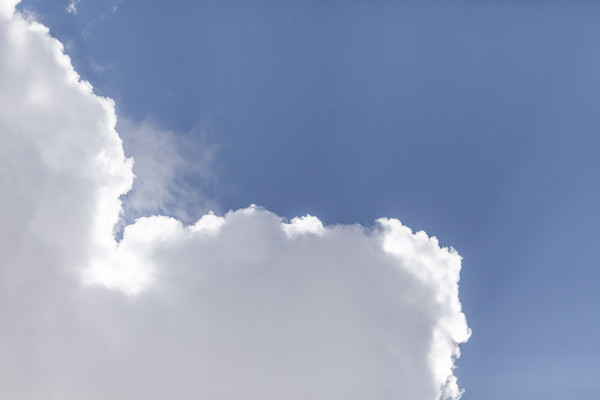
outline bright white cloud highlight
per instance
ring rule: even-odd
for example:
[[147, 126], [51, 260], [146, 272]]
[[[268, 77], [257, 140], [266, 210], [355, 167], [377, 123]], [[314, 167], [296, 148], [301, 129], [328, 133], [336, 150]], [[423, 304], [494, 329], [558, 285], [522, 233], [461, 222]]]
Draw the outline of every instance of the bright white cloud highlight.
[[324, 232], [324, 228], [322, 222], [316, 217], [309, 215], [305, 215], [307, 216], [293, 218], [289, 224], [287, 223], [282, 224], [282, 228], [287, 235], [291, 238], [294, 238], [300, 235], [307, 234], [313, 234], [321, 236]]
[[395, 219], [380, 219], [372, 230], [358, 226], [325, 226], [311, 215], [286, 221], [256, 205], [220, 216], [208, 213], [191, 226], [164, 216], [144, 217], [125, 227], [122, 242], [116, 243], [113, 230], [122, 209], [119, 197], [133, 186], [133, 161], [126, 158], [117, 131], [113, 101], [94, 95], [90, 84], [80, 81], [60, 43], [50, 37], [46, 28], [13, 13], [15, 1], [0, 0], [0, 137], [0, 181], [3, 191], [0, 200], [0, 397], [10, 399], [229, 399], [234, 400], [295, 399], [455, 399], [461, 396], [452, 369], [459, 345], [470, 336], [457, 294], [461, 257], [421, 231], [415, 234]]

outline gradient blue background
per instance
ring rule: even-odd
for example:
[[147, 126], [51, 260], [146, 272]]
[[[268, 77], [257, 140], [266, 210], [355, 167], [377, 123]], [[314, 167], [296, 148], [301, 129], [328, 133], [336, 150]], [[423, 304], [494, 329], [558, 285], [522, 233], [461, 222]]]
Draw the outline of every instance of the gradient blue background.
[[600, 244], [600, 3], [589, 1], [426, 1], [422, 2], [362, 1], [226, 1], [81, 0], [76, 16], [65, 12], [68, 1], [27, 0], [19, 8], [32, 11], [65, 44], [78, 71], [95, 86], [96, 92], [116, 99], [120, 114], [137, 120], [147, 118], [182, 133], [201, 125], [219, 146], [217, 200], [224, 211], [256, 203], [289, 218], [310, 213], [329, 223], [371, 223], [380, 216], [397, 217], [409, 226], [438, 236], [442, 244], [455, 246], [464, 258], [460, 297], [474, 336], [463, 348], [457, 372], [466, 400], [600, 399]]

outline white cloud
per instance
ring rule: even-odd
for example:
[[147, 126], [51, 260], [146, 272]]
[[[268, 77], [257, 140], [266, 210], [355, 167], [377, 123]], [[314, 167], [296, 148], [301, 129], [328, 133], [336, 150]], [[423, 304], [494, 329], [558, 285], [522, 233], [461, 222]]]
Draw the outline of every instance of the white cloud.
[[80, 2], [77, 0], [71, 0], [65, 9], [66, 12], [70, 14], [77, 14], [77, 4]]
[[[281, 217], [255, 206], [218, 216], [209, 213], [191, 226], [165, 216], [144, 217], [125, 227], [122, 241], [117, 244], [112, 233], [122, 208], [119, 196], [129, 190], [133, 182], [132, 161], [126, 158], [118, 135], [113, 101], [93, 95], [91, 85], [80, 81], [60, 43], [49, 36], [47, 28], [12, 14], [15, 2], [0, 1], [0, 128], [2, 143], [0, 147], [0, 258], [0, 397], [14, 399], [215, 399], [422, 399], [457, 398], [461, 395], [451, 370], [460, 344], [470, 336], [458, 298], [460, 255], [421, 232], [415, 234], [395, 219], [381, 219], [372, 230], [357, 226], [325, 226], [313, 215], [284, 222]], [[149, 147], [159, 155], [162, 146]]]
[[305, 215], [307, 216], [293, 218], [290, 223], [285, 223], [281, 226], [284, 231], [290, 238], [294, 238], [300, 235], [307, 234], [323, 235], [324, 229], [322, 222], [316, 217], [309, 215]]
[[119, 118], [118, 129], [123, 140], [126, 153], [135, 159], [133, 170], [136, 176], [133, 188], [124, 198], [124, 209], [130, 223], [133, 218], [153, 214], [167, 214], [189, 223], [193, 222], [200, 215], [210, 210], [218, 211], [218, 206], [205, 189], [216, 187], [217, 178], [215, 172], [215, 156], [217, 149], [210, 141], [207, 134], [200, 125], [186, 133], [177, 133], [163, 128], [149, 120], [135, 121]]

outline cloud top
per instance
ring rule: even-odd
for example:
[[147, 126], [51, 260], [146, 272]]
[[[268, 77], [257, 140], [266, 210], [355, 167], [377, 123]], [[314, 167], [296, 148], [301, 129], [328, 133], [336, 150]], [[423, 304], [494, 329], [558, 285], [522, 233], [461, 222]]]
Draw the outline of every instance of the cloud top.
[[453, 374], [454, 360], [470, 334], [457, 296], [461, 258], [454, 250], [440, 247], [436, 239], [410, 230], [395, 219], [380, 219], [374, 227], [348, 226], [324, 226], [318, 218], [309, 215], [289, 221], [255, 205], [220, 216], [208, 213], [190, 226], [168, 216], [145, 216], [124, 228], [122, 241], [116, 242], [114, 232], [122, 211], [120, 197], [133, 185], [132, 160], [125, 157], [121, 140], [115, 129], [116, 117], [112, 100], [95, 96], [90, 85], [79, 79], [62, 47], [41, 24], [28, 22], [14, 10], [15, 1], [0, 1], [0, 132], [3, 144], [0, 150], [0, 181], [4, 190], [0, 202], [0, 355], [0, 397], [18, 399], [179, 399], [216, 398], [243, 400], [274, 398], [293, 399], [458, 399], [461, 394]]

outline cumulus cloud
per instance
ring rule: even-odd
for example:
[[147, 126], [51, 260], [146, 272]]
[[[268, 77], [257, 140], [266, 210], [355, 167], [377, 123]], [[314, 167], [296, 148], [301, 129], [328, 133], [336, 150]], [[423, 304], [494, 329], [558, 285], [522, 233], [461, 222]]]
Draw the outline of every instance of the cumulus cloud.
[[15, 1], [0, 0], [0, 134], [0, 180], [3, 190], [0, 202], [0, 397], [14, 399], [233, 399], [458, 399], [460, 395], [452, 365], [469, 333], [457, 294], [461, 257], [422, 232], [414, 233], [395, 219], [379, 219], [374, 227], [348, 226], [325, 226], [313, 215], [288, 221], [255, 205], [220, 216], [208, 213], [191, 225], [167, 216], [144, 216], [124, 228], [122, 241], [115, 241], [114, 230], [123, 208], [119, 198], [134, 186], [133, 161], [125, 157], [122, 142], [115, 129], [116, 119], [113, 101], [94, 95], [90, 84], [80, 81], [60, 43], [40, 24], [28, 22], [14, 10]]

